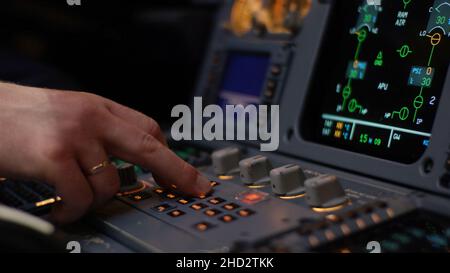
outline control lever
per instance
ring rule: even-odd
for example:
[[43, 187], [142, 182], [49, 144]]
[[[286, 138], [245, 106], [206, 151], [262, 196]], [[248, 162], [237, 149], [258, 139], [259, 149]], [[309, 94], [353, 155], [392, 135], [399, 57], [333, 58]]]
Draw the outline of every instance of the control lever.
[[337, 177], [332, 175], [321, 175], [316, 177], [310, 178], [305, 181], [306, 196], [306, 200], [308, 204], [312, 207], [319, 208], [329, 208], [341, 205], [348, 201], [348, 199]]
[[239, 163], [241, 181], [248, 186], [262, 186], [270, 183], [269, 173], [272, 168], [272, 166], [268, 158], [264, 156], [258, 155], [256, 156], [241, 160]]
[[239, 162], [241, 154], [239, 148], [233, 147], [226, 148], [214, 151], [211, 155], [213, 170], [216, 175], [228, 175], [239, 172]]
[[272, 190], [274, 194], [287, 197], [297, 196], [305, 193], [305, 189], [304, 184], [306, 177], [302, 169], [298, 165], [291, 164], [270, 170], [270, 178]]

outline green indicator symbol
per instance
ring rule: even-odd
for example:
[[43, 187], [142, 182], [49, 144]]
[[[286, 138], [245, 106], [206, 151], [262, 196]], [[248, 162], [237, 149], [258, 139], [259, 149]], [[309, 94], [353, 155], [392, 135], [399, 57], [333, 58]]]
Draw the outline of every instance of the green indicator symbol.
[[409, 117], [409, 113], [410, 113], [409, 109], [406, 107], [404, 107], [399, 110], [401, 111], [394, 111], [392, 117], [392, 118], [397, 114], [400, 120], [404, 121], [405, 120]]
[[409, 54], [413, 53], [413, 52], [408, 45], [404, 45], [399, 49], [397, 51], [399, 54], [401, 58], [406, 58]]
[[411, 0], [403, 0], [404, 8], [406, 10], [408, 5], [413, 1]]
[[376, 60], [374, 62], [374, 66], [383, 66], [383, 53], [384, 52], [380, 51], [377, 56]]
[[365, 29], [361, 29], [358, 33], [357, 31], [357, 38], [359, 42], [364, 42], [366, 40], [367, 36], [367, 31]]
[[344, 99], [345, 98], [346, 99], [350, 97], [351, 93], [351, 87], [347, 85], [347, 86], [344, 87], [342, 95]]
[[419, 109], [423, 106], [424, 102], [424, 100], [423, 96], [420, 95], [415, 98], [413, 103], [414, 107], [414, 108]]
[[362, 111], [362, 106], [358, 104], [357, 100], [355, 99], [351, 99], [349, 103], [348, 108], [349, 112], [353, 113], [357, 110], [359, 110], [360, 114]]

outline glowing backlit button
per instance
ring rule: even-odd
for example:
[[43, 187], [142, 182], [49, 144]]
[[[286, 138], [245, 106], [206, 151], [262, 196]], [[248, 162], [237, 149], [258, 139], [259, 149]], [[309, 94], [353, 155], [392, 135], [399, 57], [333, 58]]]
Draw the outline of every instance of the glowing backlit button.
[[195, 230], [196, 228], [197, 230], [202, 232], [210, 229], [214, 227], [213, 225], [207, 222], [201, 222], [194, 225]]
[[229, 214], [225, 215], [219, 218], [220, 221], [227, 223], [231, 222], [236, 220], [237, 218], [231, 215], [227, 215]]
[[236, 213], [240, 216], [243, 217], [247, 217], [255, 213], [254, 211], [247, 209], [243, 209], [241, 210], [240, 210]]
[[214, 205], [216, 205], [224, 202], [227, 200], [217, 197], [215, 197], [207, 201], [210, 203]]
[[178, 197], [176, 194], [172, 193], [168, 193], [164, 196], [169, 199], [174, 199]]
[[268, 195], [267, 193], [259, 191], [254, 190], [250, 190], [250, 191], [243, 192], [238, 194], [235, 198], [243, 203], [251, 205], [254, 204], [258, 203], [266, 199]]
[[230, 204], [226, 204], [223, 206], [221, 207], [229, 211], [234, 210], [240, 207], [240, 206], [234, 203], [228, 203]]
[[185, 205], [193, 202], [193, 199], [188, 199], [182, 198], [177, 201], [177, 202], [183, 205]]
[[208, 206], [202, 203], [196, 203], [198, 204], [194, 204], [189, 207], [195, 210], [200, 210], [204, 208], [208, 207]]
[[159, 205], [154, 207], [153, 209], [157, 211], [158, 212], [164, 212], [173, 208], [173, 207], [168, 204], [161, 204]]
[[154, 189], [154, 191], [155, 193], [160, 195], [163, 194], [164, 194], [165, 190], [161, 188], [158, 188]]
[[141, 192], [137, 194], [130, 196], [128, 198], [133, 201], [139, 201], [147, 199], [151, 197], [151, 194], [145, 191], [143, 192]]
[[175, 218], [181, 216], [185, 214], [186, 213], [180, 210], [174, 210], [170, 212], [169, 211], [168, 215]]
[[221, 213], [221, 211], [216, 209], [208, 209], [204, 211], [204, 214], [210, 217], [216, 216], [217, 215]]

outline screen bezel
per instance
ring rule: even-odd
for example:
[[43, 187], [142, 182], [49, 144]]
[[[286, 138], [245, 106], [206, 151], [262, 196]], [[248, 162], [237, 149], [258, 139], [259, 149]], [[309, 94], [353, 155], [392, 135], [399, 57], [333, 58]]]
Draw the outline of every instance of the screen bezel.
[[[440, 104], [437, 110], [432, 132], [433, 137], [427, 150], [417, 162], [410, 164], [405, 164], [345, 150], [310, 141], [304, 138], [302, 130], [308, 130], [302, 125], [307, 114], [306, 110], [311, 83], [319, 57], [322, 42], [328, 26], [336, 23], [333, 19], [333, 5], [337, 4], [333, 1], [325, 3], [316, 3], [313, 7], [309, 16], [305, 21], [304, 27], [298, 38], [298, 44], [297, 53], [293, 62], [284, 95], [281, 101], [280, 126], [282, 137], [280, 148], [281, 153], [333, 167], [399, 184], [425, 189], [450, 195], [450, 189], [442, 187], [439, 183], [439, 178], [443, 175], [450, 139], [450, 124], [448, 120], [450, 109], [444, 106], [450, 105], [450, 69], [447, 73]], [[431, 164], [435, 166], [430, 170], [426, 170]], [[309, 41], [303, 44], [302, 41]]]

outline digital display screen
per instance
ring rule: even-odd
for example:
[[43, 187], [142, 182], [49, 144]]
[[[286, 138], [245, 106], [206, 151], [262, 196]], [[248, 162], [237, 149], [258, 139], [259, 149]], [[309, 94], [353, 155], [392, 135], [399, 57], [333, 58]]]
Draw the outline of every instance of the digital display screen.
[[303, 120], [302, 133], [306, 139], [339, 148], [404, 163], [412, 163], [420, 159], [430, 142], [433, 123], [441, 97], [450, 59], [450, 0], [413, 1], [409, 0], [387, 0], [377, 1], [357, 0], [335, 1], [329, 28], [325, 34], [324, 43], [310, 91]]
[[260, 104], [260, 98], [265, 82], [270, 60], [270, 54], [259, 54], [240, 52], [230, 52], [227, 57], [227, 59], [220, 88], [218, 99], [218, 104], [223, 107], [226, 105], [241, 105], [245, 106], [251, 104]]

